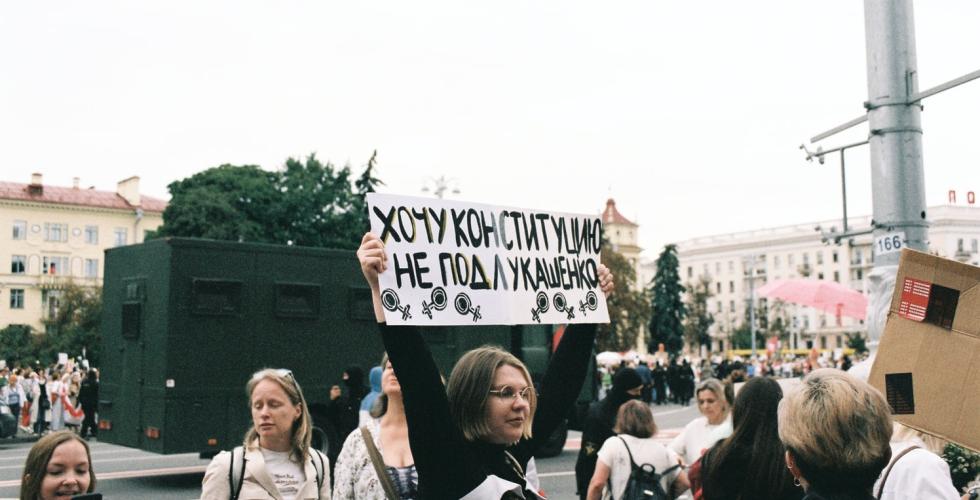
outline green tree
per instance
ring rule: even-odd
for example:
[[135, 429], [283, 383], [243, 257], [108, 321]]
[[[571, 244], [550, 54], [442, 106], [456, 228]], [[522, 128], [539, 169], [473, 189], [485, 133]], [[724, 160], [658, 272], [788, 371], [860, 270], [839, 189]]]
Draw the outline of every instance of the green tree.
[[173, 236], [195, 237], [222, 240], [274, 243], [273, 233], [279, 223], [276, 217], [279, 212], [274, 209], [282, 198], [275, 185], [277, 173], [265, 171], [254, 165], [238, 166], [226, 164], [194, 174], [190, 177], [171, 183], [168, 187], [172, 197], [163, 214], [164, 222], [155, 235], [162, 237]]
[[40, 343], [38, 351], [39, 358], [43, 361], [56, 359], [58, 353], [63, 352], [73, 356], [84, 354], [96, 367], [100, 361], [102, 300], [101, 287], [85, 287], [74, 284], [68, 284], [59, 297], [57, 311], [53, 318], [45, 320], [46, 332], [40, 336]]
[[601, 262], [614, 274], [614, 292], [607, 300], [610, 324], [599, 324], [597, 335], [597, 349], [601, 351], [622, 351], [632, 349], [636, 344], [637, 338], [645, 324], [645, 318], [650, 317], [649, 301], [645, 291], [636, 291], [636, 272], [630, 262], [604, 241], [601, 251]]
[[702, 345], [710, 346], [711, 339], [708, 331], [714, 322], [714, 317], [709, 311], [708, 300], [714, 295], [711, 291], [711, 280], [706, 276], [702, 275], [696, 284], [687, 286], [686, 303], [687, 316], [684, 325], [684, 337], [688, 344], [701, 346]]
[[[750, 349], [752, 345], [751, 323], [750, 319], [749, 304], [746, 304], [744, 311], [744, 318], [740, 325], [733, 330], [732, 335], [732, 344], [735, 349]], [[757, 328], [756, 333], [756, 349], [764, 349], [766, 336], [764, 328]], [[765, 317], [765, 307], [760, 303], [756, 308], [756, 321], [761, 322], [760, 320]]]
[[382, 183], [376, 176], [376, 151], [361, 176], [354, 180], [350, 167], [337, 168], [329, 162], [321, 162], [314, 153], [303, 159], [288, 158], [280, 171], [268, 172], [255, 165], [240, 166], [224, 165], [209, 169], [168, 185], [172, 198], [163, 215], [164, 223], [153, 237], [176, 236], [335, 248], [355, 248], [368, 228], [365, 196]]
[[648, 348], [652, 351], [657, 350], [659, 344], [664, 344], [666, 350], [671, 353], [677, 353], [683, 348], [684, 320], [687, 315], [687, 311], [682, 299], [685, 289], [680, 280], [678, 269], [679, 265], [676, 253], [676, 245], [666, 245], [656, 261], [657, 270], [650, 288], [652, 298], [649, 328], [651, 336]]
[[848, 348], [854, 349], [857, 354], [862, 354], [868, 352], [868, 350], [865, 337], [859, 332], [850, 332], [846, 334], [846, 344]]
[[18, 362], [22, 365], [32, 364], [38, 360], [39, 336], [34, 334], [33, 330], [30, 326], [24, 325], [10, 325], [0, 330], [0, 359], [4, 359], [11, 364], [17, 364]]

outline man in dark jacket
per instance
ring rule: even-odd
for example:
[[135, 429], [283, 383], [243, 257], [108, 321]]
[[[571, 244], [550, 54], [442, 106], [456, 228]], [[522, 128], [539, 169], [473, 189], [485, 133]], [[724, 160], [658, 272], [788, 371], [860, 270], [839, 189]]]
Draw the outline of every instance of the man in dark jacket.
[[619, 370], [613, 378], [613, 385], [606, 397], [590, 405], [583, 427], [580, 450], [575, 469], [577, 486], [580, 498], [584, 500], [587, 494], [588, 486], [595, 469], [598, 457], [598, 452], [605, 440], [614, 435], [613, 428], [619, 407], [628, 400], [639, 398], [643, 387], [643, 382], [635, 370], [630, 368], [624, 368]]
[[89, 436], [94, 437], [97, 435], [97, 430], [96, 413], [98, 409], [99, 389], [99, 384], [96, 369], [91, 369], [86, 372], [80, 386], [78, 396], [78, 401], [84, 413], [84, 417], [80, 431], [80, 435], [84, 438]]

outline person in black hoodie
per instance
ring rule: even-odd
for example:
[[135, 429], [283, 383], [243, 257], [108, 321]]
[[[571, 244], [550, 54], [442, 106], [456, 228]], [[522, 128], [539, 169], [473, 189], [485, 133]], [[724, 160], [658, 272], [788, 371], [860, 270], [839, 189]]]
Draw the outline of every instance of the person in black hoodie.
[[86, 371], [85, 376], [80, 385], [78, 397], [78, 401], [84, 413], [84, 417], [79, 434], [84, 438], [91, 436], [95, 437], [97, 433], [96, 413], [98, 409], [99, 389], [99, 383], [96, 370], [94, 368]]
[[[358, 427], [361, 401], [370, 390], [364, 383], [364, 376], [363, 371], [360, 367], [351, 365], [346, 368], [342, 376], [343, 383], [346, 387], [346, 395], [337, 385], [332, 388], [329, 403], [326, 407], [326, 416], [331, 428], [327, 431], [328, 447], [327, 456], [330, 462], [331, 473], [341, 450], [345, 438]], [[311, 408], [311, 412], [321, 410]]]
[[606, 440], [615, 434], [613, 428], [616, 422], [616, 416], [620, 406], [627, 401], [639, 398], [643, 387], [643, 381], [637, 372], [631, 368], [621, 368], [613, 378], [613, 386], [605, 398], [590, 405], [583, 427], [580, 450], [575, 469], [578, 492], [581, 499], [586, 499], [589, 483], [595, 470], [598, 457], [598, 451]]
[[[384, 245], [377, 236], [367, 232], [357, 253], [363, 273], [371, 289], [375, 314], [385, 347], [402, 389], [411, 449], [418, 473], [420, 497], [433, 500], [480, 500], [508, 498], [539, 499], [540, 495], [528, 482], [525, 472], [534, 452], [544, 444], [572, 406], [584, 382], [595, 338], [596, 324], [573, 324], [568, 327], [553, 355], [542, 381], [540, 396], [535, 393], [525, 365], [500, 348], [484, 347], [469, 352], [458, 362], [445, 386], [418, 328], [410, 326], [388, 326], [385, 321], [377, 275], [388, 267]], [[612, 274], [600, 264], [595, 285], [608, 295], [613, 289]]]

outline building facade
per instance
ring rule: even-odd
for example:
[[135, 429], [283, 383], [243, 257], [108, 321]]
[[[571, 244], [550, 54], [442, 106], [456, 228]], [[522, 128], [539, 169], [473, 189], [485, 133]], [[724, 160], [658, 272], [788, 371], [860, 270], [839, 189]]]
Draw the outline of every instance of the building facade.
[[[723, 352], [732, 348], [732, 334], [741, 326], [747, 324], [748, 305], [753, 303], [758, 313], [756, 322], [758, 334], [768, 336], [781, 324], [784, 332], [782, 342], [783, 347], [833, 349], [846, 347], [848, 335], [866, 335], [867, 329], [863, 320], [837, 316], [811, 308], [792, 304], [771, 302], [755, 294], [755, 290], [771, 281], [798, 278], [834, 281], [867, 294], [869, 289], [867, 277], [875, 262], [871, 234], [857, 236], [836, 244], [823, 241], [821, 232], [840, 224], [839, 220], [701, 237], [677, 243], [680, 277], [687, 287], [705, 279], [712, 294], [707, 303], [716, 320], [711, 329], [712, 351]], [[980, 207], [947, 205], [928, 208], [930, 252], [940, 256], [976, 265], [980, 262]], [[849, 219], [850, 228], [869, 228], [871, 223], [870, 216]], [[645, 273], [652, 275], [651, 263], [647, 263]]]
[[86, 286], [101, 286], [102, 282], [105, 249], [112, 247], [143, 242], [146, 231], [154, 230], [161, 225], [166, 201], [139, 194], [139, 177], [132, 177], [119, 182], [115, 192], [80, 188], [76, 177], [72, 187], [44, 186], [41, 174], [33, 174], [29, 185], [0, 181], [0, 266], [0, 328], [15, 324], [28, 325], [39, 331], [45, 330], [43, 320], [52, 317], [57, 311], [60, 296], [68, 282]]

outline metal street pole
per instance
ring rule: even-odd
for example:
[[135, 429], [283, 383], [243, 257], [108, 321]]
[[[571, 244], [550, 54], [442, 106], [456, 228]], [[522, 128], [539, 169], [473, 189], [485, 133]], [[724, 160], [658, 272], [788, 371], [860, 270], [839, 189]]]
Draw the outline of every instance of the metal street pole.
[[922, 155], [920, 105], [912, 100], [918, 92], [918, 85], [912, 0], [864, 0], [865, 14], [868, 90], [867, 102], [872, 179], [874, 268], [870, 274], [871, 310], [869, 316], [869, 335], [871, 343], [876, 344], [883, 329], [896, 278], [900, 247], [927, 251], [928, 233]]

